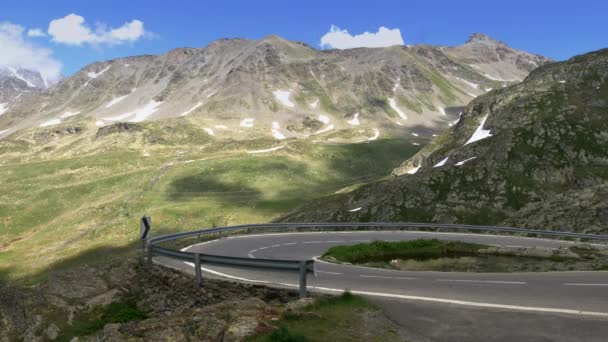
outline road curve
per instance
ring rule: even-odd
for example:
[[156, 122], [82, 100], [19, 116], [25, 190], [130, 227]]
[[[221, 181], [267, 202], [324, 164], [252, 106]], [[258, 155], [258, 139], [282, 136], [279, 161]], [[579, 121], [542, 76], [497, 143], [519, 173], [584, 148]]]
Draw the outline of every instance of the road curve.
[[[388, 298], [425, 301], [479, 307], [590, 316], [608, 319], [608, 272], [553, 272], [531, 273], [474, 273], [452, 272], [417, 272], [386, 270], [318, 262], [316, 277], [309, 276], [308, 285], [313, 290], [336, 292], [346, 289], [372, 296]], [[354, 232], [319, 232], [246, 235], [225, 238], [191, 246], [184, 250], [209, 254], [255, 258], [304, 260], [318, 256], [332, 246], [352, 244], [377, 240], [394, 241], [410, 240], [422, 238], [436, 238], [502, 246], [539, 246], [556, 248], [573, 242], [543, 239], [478, 234], [400, 231], [358, 231]], [[219, 266], [204, 265], [204, 271], [212, 275], [246, 281], [293, 286], [297, 285], [297, 274], [289, 272]]]

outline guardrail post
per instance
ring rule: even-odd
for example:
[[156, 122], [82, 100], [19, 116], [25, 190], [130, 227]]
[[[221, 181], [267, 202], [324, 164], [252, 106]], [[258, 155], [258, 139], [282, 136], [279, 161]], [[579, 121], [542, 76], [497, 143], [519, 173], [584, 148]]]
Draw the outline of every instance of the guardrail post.
[[300, 298], [306, 298], [307, 296], [307, 268], [306, 261], [300, 261], [299, 266], [299, 290]]
[[146, 246], [147, 260], [147, 264], [151, 265], [152, 263], [153, 254], [152, 249], [147, 240], [146, 242]]
[[200, 259], [200, 254], [196, 253], [194, 256], [195, 265], [196, 285], [198, 287], [200, 287], [202, 284], [202, 275]]

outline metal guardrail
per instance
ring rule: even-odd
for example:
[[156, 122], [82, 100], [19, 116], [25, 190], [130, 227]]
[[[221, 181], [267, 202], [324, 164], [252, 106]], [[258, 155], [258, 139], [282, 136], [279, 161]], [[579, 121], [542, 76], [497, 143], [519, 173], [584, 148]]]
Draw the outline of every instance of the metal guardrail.
[[306, 297], [306, 288], [307, 274], [315, 272], [314, 260], [300, 260], [256, 259], [240, 257], [221, 256], [175, 250], [159, 246], [162, 243], [189, 237], [218, 234], [220, 237], [227, 233], [235, 233], [242, 232], [296, 229], [326, 229], [330, 228], [351, 229], [371, 228], [387, 230], [418, 228], [429, 228], [443, 230], [481, 231], [504, 233], [520, 233], [546, 236], [608, 241], [608, 235], [602, 235], [510, 227], [502, 226], [491, 226], [460, 224], [418, 223], [399, 222], [395, 223], [378, 222], [300, 223], [250, 224], [198, 230], [164, 235], [148, 238], [151, 222], [150, 217], [144, 216], [141, 221], [142, 257], [147, 254], [150, 263], [153, 255], [159, 255], [187, 262], [195, 263], [196, 283], [199, 287], [202, 283], [201, 263], [263, 268], [263, 269], [290, 270], [299, 271], [300, 297]]

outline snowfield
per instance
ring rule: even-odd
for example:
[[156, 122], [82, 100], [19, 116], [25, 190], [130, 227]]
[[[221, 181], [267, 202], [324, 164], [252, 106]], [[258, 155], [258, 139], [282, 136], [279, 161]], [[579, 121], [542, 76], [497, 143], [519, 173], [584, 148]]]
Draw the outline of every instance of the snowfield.
[[283, 105], [291, 108], [295, 107], [295, 103], [291, 102], [289, 98], [291, 94], [291, 91], [290, 91], [277, 90], [273, 92], [274, 97]]
[[246, 118], [240, 121], [240, 127], [248, 128], [252, 128], [254, 125], [254, 118]]
[[396, 103], [395, 98], [389, 98], [389, 103], [390, 107], [398, 113], [398, 114], [403, 120], [407, 120], [407, 115], [398, 107]]
[[488, 116], [489, 115], [485, 115], [482, 119], [479, 126], [478, 127], [469, 140], [464, 144], [465, 146], [469, 144], [492, 136], [491, 130], [484, 130], [483, 127], [485, 123]]

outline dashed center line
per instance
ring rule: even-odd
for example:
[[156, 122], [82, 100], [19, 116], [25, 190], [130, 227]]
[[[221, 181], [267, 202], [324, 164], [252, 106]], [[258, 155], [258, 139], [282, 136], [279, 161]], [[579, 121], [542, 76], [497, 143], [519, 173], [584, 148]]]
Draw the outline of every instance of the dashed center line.
[[608, 284], [596, 283], [565, 283], [562, 285], [569, 286], [608, 286]]
[[393, 277], [385, 276], [367, 275], [360, 275], [360, 277], [367, 278], [374, 278], [387, 279], [391, 279], [410, 280], [414, 280], [418, 278], [408, 277]]
[[302, 243], [307, 244], [311, 244], [324, 243], [324, 241], [305, 241]]
[[482, 283], [503, 284], [515, 284], [520, 285], [527, 284], [526, 282], [518, 281], [501, 281], [483, 280], [479, 280], [459, 279], [436, 279], [436, 281], [443, 282], [461, 282]]

